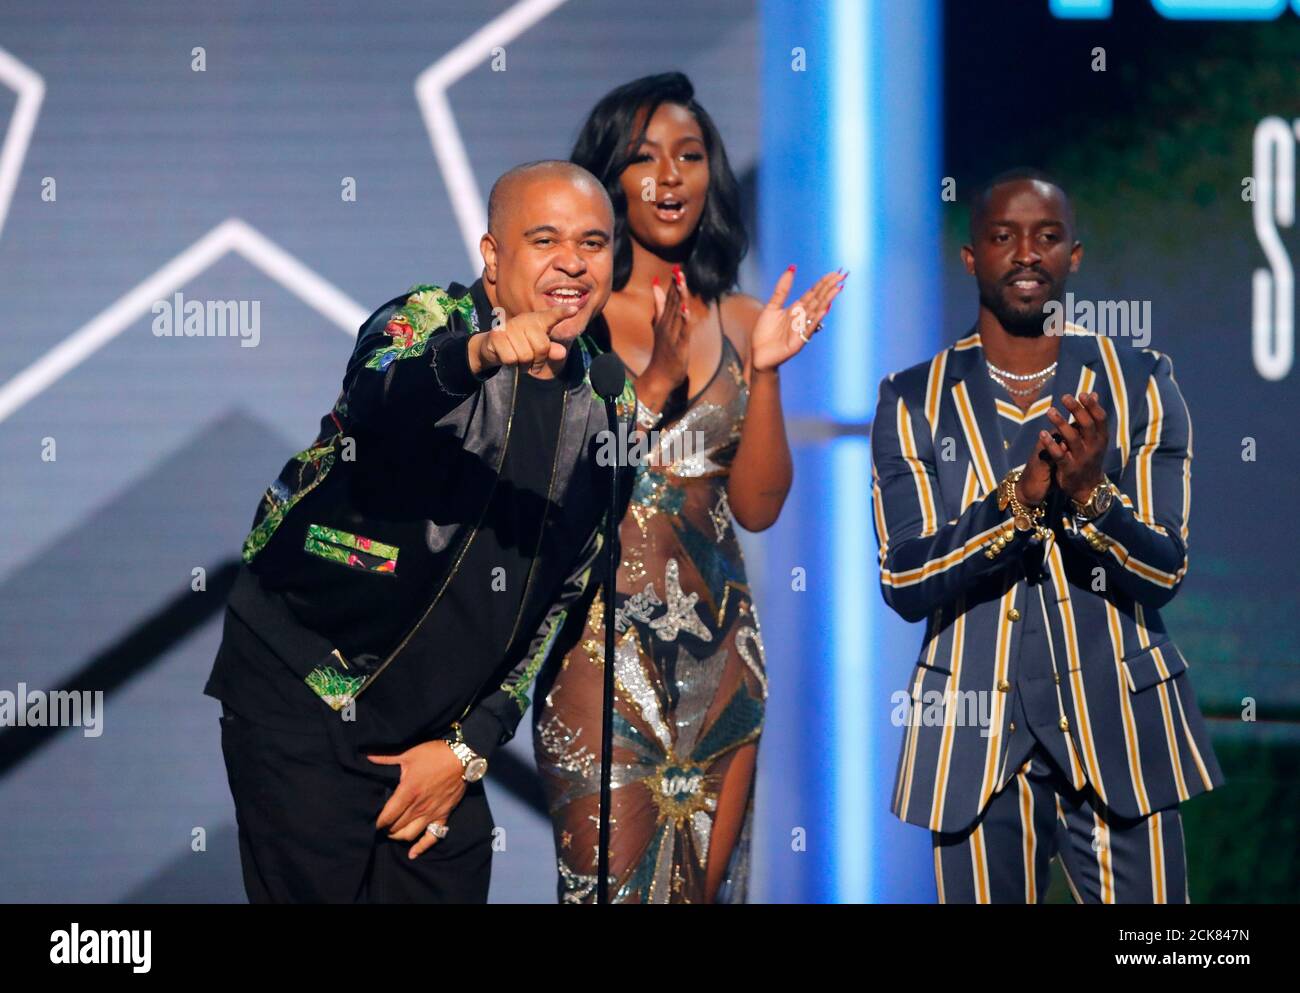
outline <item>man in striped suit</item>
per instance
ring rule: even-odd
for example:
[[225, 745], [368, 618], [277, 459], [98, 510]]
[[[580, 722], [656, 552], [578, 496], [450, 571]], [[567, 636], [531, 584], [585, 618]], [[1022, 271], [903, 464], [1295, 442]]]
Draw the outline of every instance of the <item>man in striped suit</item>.
[[932, 830], [938, 897], [944, 902], [1037, 902], [1046, 890], [1051, 856], [1059, 855], [1076, 900], [1094, 902], [1181, 902], [1188, 898], [1179, 802], [1223, 783], [1180, 651], [1166, 631], [1158, 610], [1174, 596], [1186, 572], [1192, 427], [1168, 357], [1123, 339], [1045, 321], [1083, 257], [1070, 203], [1060, 185], [1032, 169], [997, 176], [975, 199], [963, 260], [979, 287], [980, 309], [973, 332], [930, 360], [884, 379], [872, 434], [874, 507], [884, 598], [907, 621], [926, 621], [924, 641], [902, 712], [905, 731], [891, 809], [901, 818]]

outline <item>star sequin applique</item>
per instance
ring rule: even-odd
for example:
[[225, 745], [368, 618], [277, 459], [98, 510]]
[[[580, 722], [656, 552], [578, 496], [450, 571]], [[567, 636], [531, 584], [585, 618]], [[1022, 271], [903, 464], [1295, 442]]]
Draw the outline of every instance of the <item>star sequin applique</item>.
[[685, 594], [681, 587], [678, 560], [670, 557], [665, 566], [666, 613], [650, 622], [650, 627], [660, 639], [673, 642], [683, 630], [706, 642], [712, 640], [712, 635], [695, 611], [695, 606], [699, 600], [699, 593]]

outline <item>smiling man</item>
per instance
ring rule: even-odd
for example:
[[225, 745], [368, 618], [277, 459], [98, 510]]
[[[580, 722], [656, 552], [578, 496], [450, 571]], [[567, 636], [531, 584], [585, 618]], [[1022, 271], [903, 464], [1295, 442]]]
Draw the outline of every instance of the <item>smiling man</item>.
[[[1176, 594], [1186, 570], [1192, 446], [1189, 416], [1166, 355], [1067, 328], [1066, 336], [1045, 334], [1047, 304], [1061, 299], [1083, 256], [1070, 203], [1060, 185], [1035, 170], [1017, 170], [996, 177], [975, 197], [964, 261], [979, 290], [976, 327], [950, 348], [883, 381], [872, 436], [875, 514], [884, 598], [906, 620], [927, 622], [923, 645], [910, 685], [910, 705], [893, 799], [895, 814], [932, 832], [938, 897], [945, 902], [1037, 902], [1046, 892], [1051, 857], [1058, 856], [1077, 900], [1092, 902], [1182, 902], [1188, 895], [1179, 802], [1223, 783], [1182, 658], [1158, 612]], [[972, 692], [989, 701], [985, 728], [963, 719]]]
[[[489, 230], [481, 240], [483, 275], [470, 286], [419, 286], [385, 304], [363, 324], [337, 399], [311, 446], [291, 458], [260, 502], [226, 611], [223, 641], [204, 692], [221, 700], [223, 751], [236, 810], [245, 887], [252, 902], [481, 902], [487, 900], [493, 823], [481, 780], [496, 750], [512, 736], [528, 703], [527, 692], [571, 605], [582, 595], [597, 555], [609, 477], [594, 458], [607, 417], [586, 373], [597, 348], [583, 332], [611, 294], [613, 215], [607, 195], [594, 176], [565, 161], [520, 165], [497, 180], [489, 200]], [[634, 398], [627, 383], [619, 408], [627, 415]], [[631, 467], [623, 467], [620, 494], [629, 494]]]

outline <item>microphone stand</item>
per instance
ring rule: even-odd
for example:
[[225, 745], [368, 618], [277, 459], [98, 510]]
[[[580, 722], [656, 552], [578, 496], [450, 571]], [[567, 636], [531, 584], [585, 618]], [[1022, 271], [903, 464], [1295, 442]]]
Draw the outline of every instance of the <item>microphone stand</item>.
[[[615, 686], [615, 603], [617, 570], [619, 561], [618, 476], [622, 451], [618, 446], [619, 456], [611, 468], [609, 506], [606, 518], [607, 566], [604, 590], [604, 622], [605, 634], [603, 680], [601, 764], [599, 810], [597, 876], [597, 905], [609, 904], [609, 860], [614, 698]], [[614, 396], [606, 396], [604, 400], [609, 428], [614, 439], [618, 441], [618, 422]]]

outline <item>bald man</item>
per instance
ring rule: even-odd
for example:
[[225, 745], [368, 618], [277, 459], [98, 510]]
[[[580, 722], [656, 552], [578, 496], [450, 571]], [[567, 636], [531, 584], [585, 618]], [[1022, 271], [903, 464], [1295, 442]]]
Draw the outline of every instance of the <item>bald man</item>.
[[[312, 445], [291, 458], [263, 496], [242, 551], [243, 564], [228, 602], [221, 646], [204, 692], [222, 701], [222, 745], [236, 812], [244, 883], [251, 902], [485, 902], [488, 892], [493, 823], [481, 780], [499, 747], [511, 738], [528, 704], [528, 690], [569, 610], [585, 592], [601, 541], [599, 526], [608, 497], [609, 473], [594, 460], [607, 416], [587, 377], [597, 346], [583, 332], [611, 295], [613, 213], [606, 191], [591, 174], [565, 161], [521, 165], [497, 180], [489, 201], [489, 231], [481, 237], [482, 275], [470, 287], [421, 285], [381, 306], [362, 326], [338, 396]], [[622, 467], [619, 493], [630, 494], [631, 467]], [[619, 414], [636, 401], [626, 381]]]

